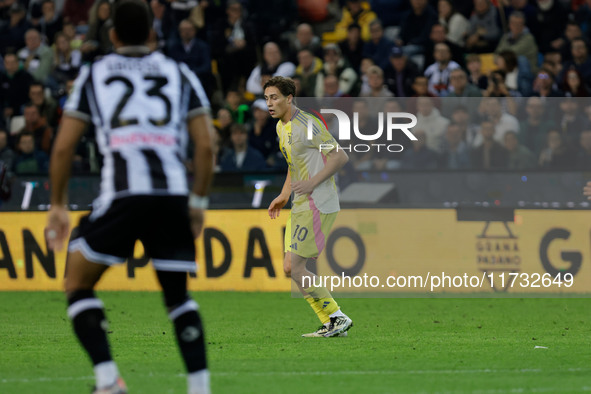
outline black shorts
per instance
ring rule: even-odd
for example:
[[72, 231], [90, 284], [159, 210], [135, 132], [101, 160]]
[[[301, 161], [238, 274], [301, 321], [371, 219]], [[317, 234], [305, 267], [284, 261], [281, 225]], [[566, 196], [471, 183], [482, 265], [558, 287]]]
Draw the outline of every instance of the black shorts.
[[78, 228], [74, 231], [68, 248], [69, 252], [80, 251], [87, 260], [97, 263], [109, 265], [123, 263], [133, 255], [134, 247], [137, 240], [142, 242], [147, 256], [151, 258], [155, 269], [161, 271], [196, 272], [195, 251], [195, 244], [191, 229], [188, 213], [188, 200], [186, 196], [130, 196], [114, 200], [106, 212], [92, 221], [92, 213], [81, 218]]

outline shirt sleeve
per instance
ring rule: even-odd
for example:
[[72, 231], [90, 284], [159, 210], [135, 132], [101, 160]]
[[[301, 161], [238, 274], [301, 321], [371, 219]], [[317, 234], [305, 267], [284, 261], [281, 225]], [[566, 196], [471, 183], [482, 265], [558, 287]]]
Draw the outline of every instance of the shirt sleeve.
[[199, 79], [184, 63], [178, 63], [183, 81], [183, 89], [187, 89], [189, 97], [188, 100], [187, 119], [190, 119], [196, 116], [208, 113], [210, 113], [210, 103]]
[[[319, 150], [324, 153], [330, 152], [338, 146], [337, 142], [334, 138], [329, 132], [325, 126], [322, 121], [315, 117], [311, 116], [312, 122], [312, 134], [311, 145]], [[309, 135], [309, 130], [306, 130], [306, 134]]]
[[81, 69], [78, 76], [75, 81], [72, 91], [69, 96], [64, 107], [64, 114], [84, 121], [90, 123], [92, 116], [88, 99], [88, 90], [93, 87], [91, 85], [91, 69], [89, 65], [85, 65]]

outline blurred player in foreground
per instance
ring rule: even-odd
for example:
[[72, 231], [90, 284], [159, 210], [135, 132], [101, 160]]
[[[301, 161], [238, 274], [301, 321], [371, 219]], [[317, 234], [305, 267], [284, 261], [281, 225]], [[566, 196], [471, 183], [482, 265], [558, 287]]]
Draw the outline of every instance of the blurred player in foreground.
[[[325, 247], [326, 240], [340, 207], [334, 178], [334, 174], [348, 162], [348, 156], [344, 151], [335, 149], [338, 145], [326, 128], [318, 119], [296, 107], [294, 102], [295, 84], [291, 79], [277, 76], [270, 79], [264, 86], [264, 95], [271, 117], [278, 119], [277, 128], [282, 152], [289, 166], [288, 172], [281, 194], [273, 200], [268, 209], [271, 219], [279, 218], [280, 210], [287, 204], [293, 190], [294, 196], [285, 234], [285, 249], [284, 270], [294, 281], [323, 324], [317, 331], [302, 336], [307, 337], [323, 337], [344, 336], [353, 324], [352, 320], [341, 311], [338, 305], [326, 288], [313, 286], [304, 288], [310, 281], [303, 281], [304, 276], [310, 278], [315, 275], [306, 269], [306, 264], [309, 259], [316, 259]], [[313, 138], [308, 140], [308, 119], [312, 119]]]
[[[145, 2], [138, 0], [124, 0], [116, 4], [110, 37], [116, 51], [93, 64], [83, 67], [65, 107], [64, 116], [52, 154], [50, 167], [51, 203], [46, 232], [49, 249], [59, 250], [68, 236], [67, 187], [74, 151], [88, 123], [95, 123], [97, 144], [104, 159], [101, 175], [100, 195], [93, 203], [92, 212], [81, 219], [77, 231], [70, 240], [66, 264], [65, 288], [69, 305], [68, 312], [76, 335], [92, 361], [96, 379], [95, 394], [124, 394], [127, 389], [112, 358], [106, 334], [107, 324], [103, 304], [94, 294], [94, 287], [110, 265], [124, 263], [132, 254], [136, 240], [140, 240], [151, 258], [163, 291], [164, 299], [188, 373], [188, 393], [193, 394], [210, 393], [209, 374], [206, 364], [204, 335], [197, 304], [187, 293], [187, 272], [195, 272], [195, 239], [202, 231], [213, 162], [210, 134], [212, 130], [208, 100], [198, 79], [188, 68], [158, 53], [150, 53], [145, 44], [150, 29], [149, 12]], [[190, 136], [194, 142], [194, 184], [190, 193], [183, 161]]]

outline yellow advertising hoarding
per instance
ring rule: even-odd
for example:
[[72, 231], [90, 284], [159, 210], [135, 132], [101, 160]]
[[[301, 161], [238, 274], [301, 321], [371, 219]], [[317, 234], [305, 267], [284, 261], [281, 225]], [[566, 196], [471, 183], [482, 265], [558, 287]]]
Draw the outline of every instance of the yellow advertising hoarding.
[[[485, 280], [477, 287], [443, 286], [433, 289], [428, 286], [358, 288], [354, 291], [381, 293], [411, 292], [492, 293], [591, 293], [590, 235], [591, 213], [586, 211], [516, 210], [510, 220], [472, 217], [468, 220], [461, 219], [456, 210], [386, 209], [356, 209], [341, 211], [327, 242], [327, 247], [317, 264], [318, 275], [376, 276], [383, 285], [387, 278], [419, 276], [424, 280], [434, 276], [475, 276]], [[289, 291], [290, 281], [283, 272], [283, 234], [287, 211], [277, 220], [269, 220], [266, 210], [223, 210], [207, 212], [207, 229], [197, 243], [199, 272], [189, 280], [190, 290]], [[42, 237], [47, 213], [39, 212], [0, 213], [0, 290], [61, 290], [65, 264], [65, 252], [49, 253]], [[128, 264], [110, 269], [98, 285], [101, 290], [159, 290], [158, 283], [147, 258], [143, 257], [143, 247], [138, 243], [133, 257]], [[573, 275], [570, 287], [541, 280], [543, 274], [552, 279], [566, 273]], [[75, 225], [84, 212], [72, 212], [71, 221]]]

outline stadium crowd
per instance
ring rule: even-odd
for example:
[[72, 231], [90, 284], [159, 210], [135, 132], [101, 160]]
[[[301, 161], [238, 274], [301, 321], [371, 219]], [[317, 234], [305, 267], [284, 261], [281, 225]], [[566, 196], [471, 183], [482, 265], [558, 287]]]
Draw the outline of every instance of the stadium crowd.
[[[591, 34], [591, 0], [498, 0], [494, 3], [487, 0], [272, 0], [149, 0], [154, 25], [148, 46], [188, 65], [201, 80], [210, 99], [216, 128], [217, 170], [251, 172], [285, 169], [286, 164], [279, 152], [274, 120], [269, 117], [261, 86], [273, 75], [291, 76], [296, 82], [298, 97], [350, 100], [353, 111], [359, 113], [359, 130], [377, 130], [375, 111], [395, 112], [408, 111], [417, 114], [416, 141], [399, 140], [405, 151], [396, 155], [368, 153], [352, 155], [351, 168], [359, 171], [407, 169], [591, 169], [591, 98], [591, 58], [588, 51]], [[107, 0], [0, 0], [0, 159], [17, 174], [47, 173], [48, 156], [60, 121], [61, 112], [80, 66], [112, 51], [108, 35], [112, 3]], [[97, 172], [101, 160], [90, 129], [77, 149], [75, 173]]]

